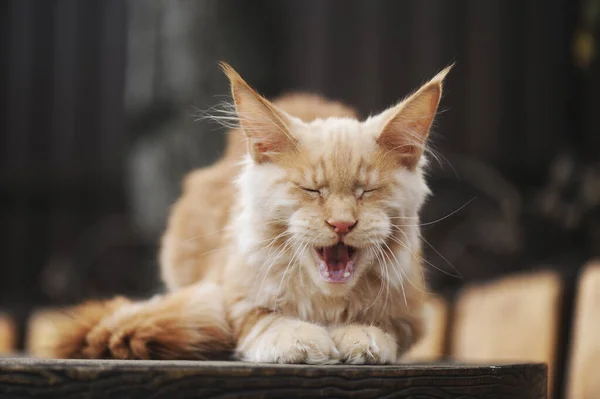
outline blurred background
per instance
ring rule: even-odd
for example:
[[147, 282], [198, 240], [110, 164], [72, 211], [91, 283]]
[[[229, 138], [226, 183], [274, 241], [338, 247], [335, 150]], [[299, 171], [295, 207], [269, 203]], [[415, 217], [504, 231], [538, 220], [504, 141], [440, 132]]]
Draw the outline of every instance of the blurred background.
[[[181, 177], [189, 170], [210, 164], [220, 156], [225, 141], [222, 128], [196, 119], [197, 113], [227, 99], [227, 83], [216, 65], [219, 60], [230, 62], [260, 93], [271, 97], [290, 90], [314, 91], [357, 107], [363, 116], [379, 111], [404, 96], [447, 65], [455, 61], [431, 143], [442, 159], [429, 172], [434, 194], [423, 213], [427, 243], [428, 275], [433, 289], [449, 299], [466, 283], [539, 268], [558, 270], [568, 291], [573, 289], [579, 269], [600, 251], [600, 76], [598, 52], [600, 2], [593, 0], [263, 0], [245, 1], [223, 0], [6, 0], [0, 3], [0, 254], [0, 310], [13, 316], [22, 327], [33, 309], [74, 303], [85, 298], [125, 294], [142, 297], [161, 289], [156, 266], [157, 245], [170, 206], [179, 194]], [[23, 346], [23, 327], [16, 343]], [[570, 317], [568, 298], [564, 317]]]

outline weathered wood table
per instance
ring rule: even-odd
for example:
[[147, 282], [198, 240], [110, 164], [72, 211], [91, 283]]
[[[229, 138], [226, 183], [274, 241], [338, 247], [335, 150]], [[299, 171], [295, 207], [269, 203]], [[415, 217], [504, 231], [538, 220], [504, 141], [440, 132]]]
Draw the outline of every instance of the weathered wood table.
[[510, 364], [493, 366], [441, 364], [437, 365], [357, 366], [260, 365], [233, 362], [143, 361], [112, 361], [44, 360], [21, 358], [0, 358], [0, 398], [166, 398], [170, 399], [185, 398], [369, 398], [489, 399], [496, 398], [542, 399], [547, 397], [547, 370], [544, 364]]

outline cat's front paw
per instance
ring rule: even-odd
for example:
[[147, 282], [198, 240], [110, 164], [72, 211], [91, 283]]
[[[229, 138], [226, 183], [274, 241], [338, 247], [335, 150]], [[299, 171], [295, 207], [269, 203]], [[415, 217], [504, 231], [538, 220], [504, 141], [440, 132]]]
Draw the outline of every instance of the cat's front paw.
[[375, 326], [347, 325], [335, 329], [331, 332], [331, 336], [339, 351], [341, 360], [345, 363], [352, 364], [391, 364], [397, 361], [398, 352], [397, 343], [392, 335]]
[[339, 362], [339, 353], [328, 331], [322, 327], [298, 320], [292, 320], [284, 319], [274, 324], [268, 329], [255, 338], [247, 337], [253, 341], [243, 343], [242, 349], [238, 351], [239, 356], [245, 361], [268, 363], [296, 363], [319, 364], [334, 364]]
[[136, 310], [141, 306], [137, 304], [131, 304], [123, 308], [118, 312], [104, 319], [88, 333], [85, 340], [86, 344], [83, 350], [84, 356], [91, 359], [107, 358], [124, 359], [150, 359], [145, 340], [141, 338], [137, 330], [140, 319], [136, 319]]

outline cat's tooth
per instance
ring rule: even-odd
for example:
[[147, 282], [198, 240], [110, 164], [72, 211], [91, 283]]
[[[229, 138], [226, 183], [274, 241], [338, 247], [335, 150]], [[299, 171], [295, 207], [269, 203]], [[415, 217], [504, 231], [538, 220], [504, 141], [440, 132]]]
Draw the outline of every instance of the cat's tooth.
[[329, 277], [329, 275], [330, 275], [328, 271], [325, 271], [324, 274], [325, 277]]
[[350, 276], [350, 273], [349, 272], [345, 272], [343, 275], [344, 278], [346, 278]]

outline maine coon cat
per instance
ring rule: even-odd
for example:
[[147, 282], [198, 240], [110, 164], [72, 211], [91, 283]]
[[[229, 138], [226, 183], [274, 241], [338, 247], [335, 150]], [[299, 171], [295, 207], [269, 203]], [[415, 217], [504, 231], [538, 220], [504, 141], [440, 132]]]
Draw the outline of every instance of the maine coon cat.
[[379, 114], [360, 122], [351, 108], [313, 95], [289, 95], [272, 103], [255, 92], [230, 66], [222, 65], [231, 85], [235, 111], [216, 118], [239, 123], [239, 128], [230, 131], [226, 155], [213, 166], [192, 172], [185, 180], [183, 194], [172, 209], [160, 256], [162, 276], [169, 292], [141, 302], [123, 298], [85, 303], [68, 311], [69, 316], [59, 321], [53, 334], [47, 334], [46, 357], [142, 359], [206, 359], [234, 355], [240, 359], [255, 362], [297, 363], [394, 363], [422, 335], [422, 307], [425, 291], [422, 266], [419, 211], [429, 192], [424, 177], [426, 141], [440, 100], [443, 80], [450, 68], [446, 68], [409, 97]]

